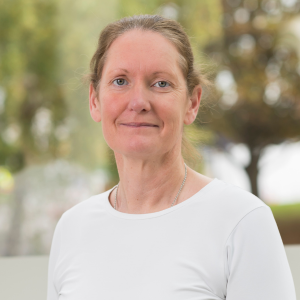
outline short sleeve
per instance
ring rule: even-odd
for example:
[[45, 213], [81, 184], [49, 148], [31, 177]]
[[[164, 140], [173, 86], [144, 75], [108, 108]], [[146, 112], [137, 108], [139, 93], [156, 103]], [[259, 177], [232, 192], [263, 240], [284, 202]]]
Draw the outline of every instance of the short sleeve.
[[54, 272], [55, 268], [59, 255], [61, 244], [61, 223], [62, 217], [57, 224], [54, 233], [52, 241], [49, 259], [48, 270], [48, 274], [47, 295], [47, 300], [58, 300], [59, 296], [55, 286], [54, 279]]
[[225, 246], [225, 274], [227, 278], [227, 293], [226, 300], [296, 300], [296, 294], [293, 279], [281, 237], [275, 220], [271, 210], [268, 206], [262, 206], [253, 210], [243, 217], [233, 230], [227, 240]]

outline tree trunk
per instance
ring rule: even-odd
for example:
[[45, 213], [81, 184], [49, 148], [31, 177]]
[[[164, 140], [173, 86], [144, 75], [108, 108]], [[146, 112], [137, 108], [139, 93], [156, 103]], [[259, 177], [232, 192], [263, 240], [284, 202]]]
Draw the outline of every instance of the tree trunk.
[[258, 186], [257, 182], [258, 176], [258, 163], [260, 155], [260, 151], [257, 151], [257, 149], [252, 149], [250, 150], [251, 156], [251, 160], [249, 164], [245, 169], [249, 177], [252, 192], [255, 196], [259, 196], [258, 193]]
[[7, 234], [4, 252], [4, 256], [15, 256], [21, 254], [21, 230], [23, 218], [23, 212], [24, 190], [21, 181], [17, 175], [15, 178], [15, 186], [13, 194], [12, 205], [12, 211], [10, 227]]

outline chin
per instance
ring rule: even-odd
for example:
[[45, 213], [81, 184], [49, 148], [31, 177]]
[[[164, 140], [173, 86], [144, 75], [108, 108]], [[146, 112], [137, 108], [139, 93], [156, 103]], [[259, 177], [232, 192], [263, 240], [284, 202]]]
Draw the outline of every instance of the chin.
[[153, 140], [151, 141], [142, 141], [132, 140], [129, 142], [124, 142], [121, 146], [119, 142], [118, 145], [112, 145], [112, 147], [109, 145], [114, 151], [116, 151], [121, 154], [128, 156], [133, 156], [137, 157], [135, 158], [148, 156], [157, 152], [157, 151], [160, 147], [160, 145], [157, 145]]

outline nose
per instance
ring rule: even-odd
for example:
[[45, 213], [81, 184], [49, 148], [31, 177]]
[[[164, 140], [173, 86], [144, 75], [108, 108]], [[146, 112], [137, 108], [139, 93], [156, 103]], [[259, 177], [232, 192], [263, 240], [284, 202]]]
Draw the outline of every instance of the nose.
[[128, 105], [128, 109], [131, 111], [135, 111], [137, 113], [145, 112], [150, 111], [151, 107], [148, 96], [149, 97], [147, 89], [143, 84], [136, 84], [132, 89], [131, 94], [130, 92], [130, 97]]

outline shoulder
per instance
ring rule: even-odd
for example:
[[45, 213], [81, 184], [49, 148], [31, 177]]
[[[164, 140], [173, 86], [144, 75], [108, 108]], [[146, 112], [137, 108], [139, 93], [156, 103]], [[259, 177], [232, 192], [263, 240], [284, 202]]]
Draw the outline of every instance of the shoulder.
[[258, 208], [264, 207], [264, 210], [270, 211], [272, 215], [271, 210], [268, 205], [264, 203], [261, 199], [249, 192], [241, 188], [231, 184], [215, 179], [210, 184], [205, 187], [207, 189], [206, 194], [207, 199], [206, 204], [209, 211], [213, 216], [219, 220], [222, 220], [223, 225], [227, 224], [226, 228], [230, 231], [248, 214]]
[[[194, 171], [192, 173], [194, 179], [188, 189], [194, 195], [198, 195], [201, 199], [205, 198], [209, 200], [204, 202], [209, 206], [212, 205], [214, 209], [218, 210], [218, 207], [221, 211], [231, 213], [246, 212], [261, 206], [267, 206], [263, 201], [251, 193], [239, 187], [229, 183], [223, 181], [216, 178], [215, 179], [209, 178], [198, 173]], [[200, 189], [199, 194], [197, 191]]]
[[82, 219], [88, 218], [91, 214], [96, 213], [100, 213], [105, 210], [105, 201], [107, 198], [111, 190], [109, 190], [100, 194], [94, 195], [83, 201], [75, 205], [63, 213], [58, 223], [61, 226], [67, 227], [71, 227], [75, 226], [75, 227], [81, 223]]
[[[268, 207], [262, 200], [253, 194], [237, 186], [230, 184], [218, 179], [214, 179], [207, 187], [211, 188], [210, 189], [210, 193], [213, 199], [218, 202], [219, 205], [228, 207], [231, 209], [242, 209], [240, 208], [253, 209], [262, 206]], [[211, 187], [208, 186], [211, 185]]]
[[95, 219], [97, 223], [97, 221], [102, 220], [106, 210], [105, 205], [105, 200], [111, 190], [110, 190], [103, 193], [89, 197], [89, 198], [75, 205], [71, 208], [64, 212], [56, 225], [53, 237], [52, 248], [57, 250], [50, 250], [53, 252], [58, 251], [64, 253], [71, 253], [72, 251], [77, 249], [80, 238], [86, 225], [93, 223], [92, 226], [94, 225]]

